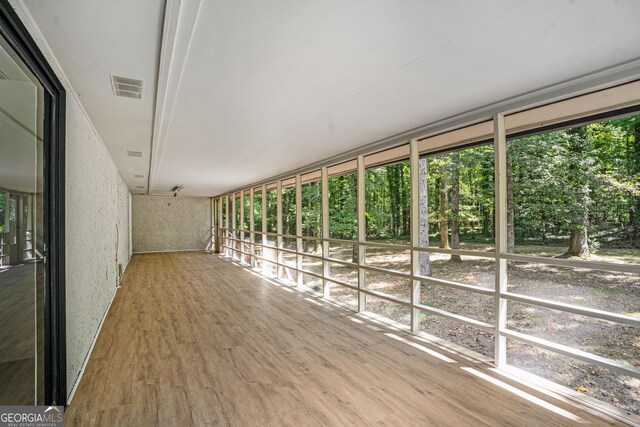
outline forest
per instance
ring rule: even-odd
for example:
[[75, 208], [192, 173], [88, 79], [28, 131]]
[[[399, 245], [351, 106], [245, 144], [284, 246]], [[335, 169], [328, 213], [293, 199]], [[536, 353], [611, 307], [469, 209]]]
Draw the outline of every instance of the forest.
[[[554, 246], [560, 251], [555, 255], [587, 257], [602, 248], [619, 248], [640, 249], [640, 115], [509, 140], [508, 145], [508, 221], [510, 250], [517, 252], [519, 246], [533, 245]], [[429, 245], [445, 248], [458, 248], [466, 243], [492, 243], [494, 239], [494, 152], [492, 143], [449, 153], [432, 155], [421, 159], [421, 176], [425, 189], [421, 188], [421, 205], [428, 205], [428, 221], [422, 223], [422, 231], [428, 229]], [[410, 229], [410, 171], [408, 161], [366, 170], [366, 234], [368, 240], [408, 242]], [[351, 240], [357, 236], [357, 179], [355, 173], [329, 178], [329, 233], [332, 238]], [[316, 182], [302, 185], [303, 236], [321, 236], [321, 203], [320, 184]], [[295, 235], [295, 188], [283, 188], [283, 233]], [[268, 193], [267, 220], [269, 231], [276, 232], [275, 190]]]

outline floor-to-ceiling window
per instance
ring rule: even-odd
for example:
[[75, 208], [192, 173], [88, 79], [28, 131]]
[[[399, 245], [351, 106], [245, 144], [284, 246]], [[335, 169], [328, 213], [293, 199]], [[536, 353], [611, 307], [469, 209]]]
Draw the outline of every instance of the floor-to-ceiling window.
[[272, 184], [269, 225], [284, 237], [287, 271], [304, 275], [298, 283], [355, 310], [366, 311], [397, 322], [408, 329], [452, 342], [505, 370], [538, 381], [542, 377], [572, 389], [575, 394], [598, 398], [633, 413], [640, 414], [640, 197], [640, 81], [507, 115], [495, 114], [493, 119], [414, 139], [408, 143], [362, 156]]
[[288, 281], [297, 281], [297, 257], [296, 255], [297, 241], [295, 237], [298, 234], [296, 220], [296, 188], [295, 179], [291, 179], [283, 181], [281, 197], [282, 208], [281, 221], [281, 231], [280, 260], [282, 264], [281, 277]]
[[301, 194], [301, 222], [302, 228], [299, 233], [304, 237], [301, 243], [301, 250], [303, 254], [301, 260], [301, 269], [304, 270], [303, 277], [303, 284], [308, 287], [317, 291], [321, 291], [323, 286], [322, 275], [323, 270], [322, 251], [322, 189], [320, 180], [321, 176], [320, 170], [302, 177]]

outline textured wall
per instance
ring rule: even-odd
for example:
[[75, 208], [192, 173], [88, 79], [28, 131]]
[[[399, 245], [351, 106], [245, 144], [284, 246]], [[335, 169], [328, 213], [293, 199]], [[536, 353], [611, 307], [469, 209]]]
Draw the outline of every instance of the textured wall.
[[118, 207], [117, 219], [118, 223], [117, 262], [123, 264], [123, 272], [129, 260], [130, 245], [129, 232], [129, 205], [131, 195], [125, 182], [121, 178], [118, 181], [118, 195], [117, 199]]
[[81, 110], [75, 98], [70, 96], [67, 100], [66, 162], [66, 296], [67, 318], [67, 387], [70, 392], [79, 375], [101, 321], [116, 289], [118, 277], [117, 262], [121, 262], [125, 268], [128, 261], [128, 202], [129, 192], [101, 141], [94, 132], [87, 118]]
[[211, 214], [211, 203], [210, 198], [194, 197], [141, 196], [136, 194], [132, 197], [133, 253], [142, 252], [205, 249], [210, 238]]
[[66, 284], [67, 392], [71, 392], [78, 379], [83, 365], [104, 315], [115, 292], [118, 278], [117, 262], [121, 262], [125, 268], [129, 257], [129, 221], [128, 206], [130, 194], [105, 147], [76, 95], [75, 91], [29, 13], [21, 4], [13, 2], [16, 12], [66, 89], [66, 168], [65, 191]]

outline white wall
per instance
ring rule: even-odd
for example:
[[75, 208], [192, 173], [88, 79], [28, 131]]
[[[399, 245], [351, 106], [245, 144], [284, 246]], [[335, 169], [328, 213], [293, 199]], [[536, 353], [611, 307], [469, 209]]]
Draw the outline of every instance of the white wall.
[[66, 159], [66, 281], [67, 331], [67, 384], [69, 392], [77, 380], [102, 320], [115, 292], [118, 281], [118, 261], [125, 267], [128, 262], [128, 221], [128, 189], [98, 136], [94, 133], [89, 121], [80, 108], [74, 97], [68, 97], [67, 104]]
[[129, 191], [69, 81], [27, 10], [20, 1], [13, 2], [17, 13], [29, 31], [67, 91], [66, 128], [66, 175], [65, 184], [66, 234], [66, 319], [67, 351], [67, 394], [71, 393], [78, 380], [102, 321], [115, 293], [118, 279], [117, 263], [121, 262], [125, 268], [129, 257], [129, 220], [128, 209]]
[[188, 250], [204, 250], [210, 240], [211, 214], [211, 199], [204, 197], [186, 197], [148, 196], [134, 195], [132, 199], [133, 253], [146, 252]]

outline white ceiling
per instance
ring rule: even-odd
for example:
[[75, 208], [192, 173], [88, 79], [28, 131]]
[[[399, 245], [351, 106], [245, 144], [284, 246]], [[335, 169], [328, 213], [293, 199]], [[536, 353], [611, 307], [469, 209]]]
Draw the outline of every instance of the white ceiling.
[[[150, 190], [167, 190], [178, 184], [185, 185], [184, 195], [212, 195], [300, 167], [409, 129], [520, 94], [640, 57], [640, 2], [636, 0], [547, 0], [426, 1], [422, 0], [292, 0], [288, 1], [190, 0], [169, 0], [172, 7], [181, 9], [173, 31], [164, 31], [165, 61], [160, 61], [164, 3], [159, 0], [135, 1], [63, 0], [55, 1], [24, 0], [26, 4], [71, 81], [129, 187], [143, 185], [131, 175], [148, 174], [149, 156], [153, 156]], [[113, 97], [109, 83], [109, 72], [144, 79], [147, 91], [144, 101]], [[167, 82], [160, 78], [159, 107], [154, 108], [154, 93], [159, 71], [168, 73]], [[126, 158], [126, 150], [144, 151], [143, 160]], [[152, 135], [154, 113], [158, 118], [156, 134]]]
[[[55, 0], [24, 0], [28, 9], [65, 72], [97, 131], [107, 147], [123, 178], [130, 188], [147, 185], [158, 65], [160, 53], [160, 40], [165, 2], [161, 0]], [[142, 100], [114, 96], [111, 85], [110, 74], [144, 80], [144, 94]], [[144, 152], [142, 158], [127, 157], [127, 150]], [[144, 175], [143, 179], [133, 178], [137, 174]]]

